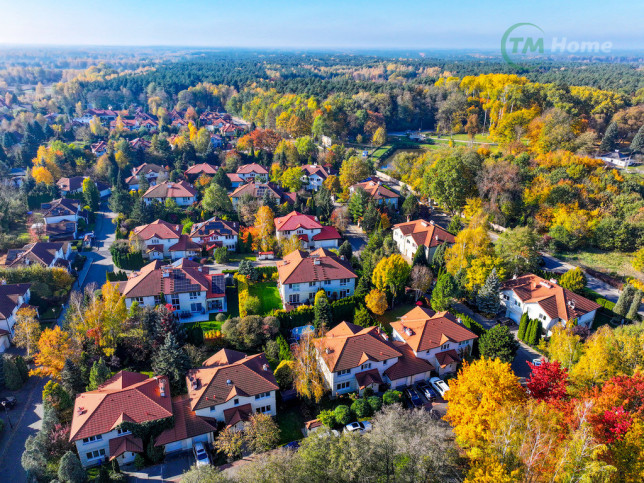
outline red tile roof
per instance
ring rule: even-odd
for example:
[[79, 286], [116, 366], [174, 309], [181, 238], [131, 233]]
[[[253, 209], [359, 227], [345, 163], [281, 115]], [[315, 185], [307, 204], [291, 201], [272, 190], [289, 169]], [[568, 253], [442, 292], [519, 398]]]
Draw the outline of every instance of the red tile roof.
[[248, 420], [252, 414], [252, 407], [250, 403], [244, 405], [236, 407], [229, 408], [224, 411], [224, 418], [227, 428], [230, 428], [241, 422]]
[[252, 163], [248, 164], [239, 166], [235, 173], [239, 174], [259, 174], [268, 175], [268, 170], [262, 166], [256, 163]]
[[211, 175], [215, 175], [219, 167], [206, 163], [200, 163], [192, 166], [188, 168], [185, 172], [185, 176], [197, 176], [202, 174]]
[[229, 178], [232, 183], [243, 183], [244, 181], [245, 180], [238, 175], [239, 174], [233, 173], [227, 173], [228, 178]]
[[155, 446], [160, 446], [209, 433], [217, 430], [217, 424], [196, 415], [190, 408], [190, 399], [187, 395], [184, 395], [173, 398], [172, 403], [174, 418], [174, 427], [165, 430], [156, 439]]
[[292, 283], [301, 283], [317, 281], [346, 279], [357, 278], [356, 273], [351, 269], [346, 261], [342, 260], [327, 250], [321, 248], [310, 253], [297, 250], [286, 255], [282, 260], [276, 262], [277, 266], [279, 278], [281, 284]]
[[331, 173], [324, 167], [320, 165], [304, 165], [300, 167], [309, 177], [315, 174], [319, 176], [319, 177], [326, 180]]
[[454, 349], [450, 349], [442, 352], [437, 353], [435, 356], [441, 368], [443, 368], [450, 364], [460, 362], [460, 358], [457, 353]]
[[[112, 431], [124, 421], [139, 423], [156, 420], [172, 416], [172, 409], [169, 383], [166, 376], [158, 376], [151, 378], [143, 374], [121, 371], [107, 381], [96, 390], [83, 393], [78, 395], [75, 402], [70, 434], [70, 442]], [[160, 396], [160, 385], [165, 385], [165, 396]]]
[[364, 371], [355, 374], [356, 382], [357, 380], [360, 390], [370, 385], [375, 384], [383, 384], [382, 378], [376, 368]]
[[158, 218], [156, 221], [146, 225], [142, 225], [134, 228], [133, 232], [143, 240], [148, 240], [152, 238], [158, 238], [163, 240], [176, 239], [178, 240], [182, 230], [182, 226], [178, 224], [171, 224]]
[[109, 440], [109, 445], [110, 461], [126, 452], [142, 453], [144, 451], [143, 444], [141, 439], [132, 435], [126, 435]]
[[393, 341], [393, 344], [402, 355], [401, 356], [396, 363], [389, 367], [383, 373], [392, 381], [416, 375], [434, 370], [434, 367], [427, 360], [417, 357], [416, 356], [410, 346], [403, 342], [397, 341]]
[[501, 284], [501, 290], [511, 290], [520, 298], [523, 303], [537, 303], [552, 319], [557, 318], [567, 321], [571, 319], [577, 318], [600, 308], [600, 305], [586, 298], [576, 294], [562, 287], [553, 281], [548, 281], [533, 274], [529, 274], [518, 278], [506, 281]]
[[264, 353], [248, 356], [242, 353], [227, 349], [218, 352], [204, 363], [204, 367], [191, 370], [187, 376], [188, 393], [191, 401], [190, 406], [192, 410], [196, 410], [221, 404], [238, 396], [252, 396], [279, 389]]
[[139, 166], [132, 169], [132, 174], [135, 176], [144, 175], [153, 172], [157, 174], [166, 173], [167, 175], [167, 169], [163, 167], [153, 163], [144, 163]]
[[394, 225], [393, 229], [399, 229], [403, 235], [412, 237], [417, 246], [423, 245], [429, 248], [434, 247], [446, 242], [452, 244], [455, 242], [455, 236], [431, 222], [421, 219], [411, 221]]
[[320, 232], [313, 236], [313, 241], [329, 240], [336, 239], [341, 239], [341, 236], [335, 227], [331, 226], [323, 226]]
[[382, 185], [380, 181], [369, 180], [364, 182], [353, 185], [352, 188], [361, 188], [367, 192], [373, 199], [384, 199], [399, 198], [400, 196], [391, 190]]
[[420, 307], [415, 307], [398, 321], [390, 323], [392, 327], [416, 353], [434, 348], [439, 347], [448, 341], [454, 342], [458, 342], [476, 339], [476, 335], [461, 324], [457, 320], [453, 315], [448, 312], [433, 313], [433, 311]]
[[195, 197], [197, 193], [195, 189], [190, 184], [182, 180], [178, 182], [171, 182], [167, 181], [157, 185], [151, 186], [149, 188], [143, 196], [145, 198], [168, 198]]
[[84, 176], [77, 176], [73, 177], [64, 177], [59, 179], [56, 184], [61, 191], [74, 191], [82, 189], [82, 185], [85, 178]]
[[170, 251], [200, 251], [202, 246], [192, 241], [188, 235], [182, 234], [179, 238], [178, 242], [167, 249]]
[[31, 285], [30, 283], [23, 283], [19, 284], [8, 284], [0, 285], [0, 320], [9, 318], [19, 302], [20, 297], [24, 298]]
[[292, 211], [292, 212], [282, 217], [275, 218], [274, 220], [275, 226], [277, 231], [293, 231], [299, 228], [308, 229], [320, 229], [323, 227], [314, 216], [300, 213], [296, 211]]
[[326, 333], [324, 337], [314, 339], [314, 343], [320, 355], [331, 372], [355, 368], [368, 361], [381, 361], [402, 356], [401, 352], [391, 343], [382, 336], [382, 332], [376, 327], [363, 328], [351, 323], [343, 322]]
[[194, 238], [198, 237], [200, 238], [212, 236], [214, 237], [239, 235], [239, 223], [230, 221], [223, 220], [216, 216], [215, 216], [203, 222], [194, 224], [189, 237]]

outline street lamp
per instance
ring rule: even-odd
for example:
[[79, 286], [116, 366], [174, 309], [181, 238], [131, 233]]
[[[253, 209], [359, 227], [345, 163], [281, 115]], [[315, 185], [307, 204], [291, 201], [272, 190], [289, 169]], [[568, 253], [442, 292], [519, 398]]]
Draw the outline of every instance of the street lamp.
[[7, 404], [7, 401], [5, 400], [3, 401], [2, 402], [2, 406], [4, 407], [6, 415], [7, 420], [9, 423], [10, 428], [13, 430], [13, 428], [11, 420], [9, 416]]

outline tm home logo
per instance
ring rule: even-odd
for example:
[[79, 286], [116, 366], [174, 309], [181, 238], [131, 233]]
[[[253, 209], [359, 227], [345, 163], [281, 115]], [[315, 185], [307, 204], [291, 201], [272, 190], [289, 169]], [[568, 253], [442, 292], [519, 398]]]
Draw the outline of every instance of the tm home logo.
[[[512, 64], [523, 56], [531, 54], [545, 54], [545, 46], [544, 31], [537, 25], [530, 23], [518, 23], [513, 25], [505, 31], [501, 41], [501, 50], [503, 58], [507, 63]], [[559, 38], [554, 36], [550, 42], [550, 54], [564, 53], [575, 54], [606, 54], [611, 52], [612, 46], [612, 42], [586, 41], [569, 40], [565, 37]]]

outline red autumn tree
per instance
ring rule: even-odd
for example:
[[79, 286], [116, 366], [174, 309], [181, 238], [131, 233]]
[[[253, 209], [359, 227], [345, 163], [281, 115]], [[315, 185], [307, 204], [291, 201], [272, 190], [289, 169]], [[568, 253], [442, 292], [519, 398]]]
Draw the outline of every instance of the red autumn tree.
[[568, 375], [568, 371], [560, 365], [559, 361], [549, 362], [544, 361], [541, 365], [536, 366], [531, 363], [528, 363], [532, 371], [530, 378], [526, 383], [531, 395], [534, 399], [546, 401], [558, 401], [563, 399], [567, 396]]
[[632, 416], [621, 406], [604, 411], [604, 413], [593, 418], [593, 429], [596, 436], [602, 443], [610, 444], [622, 439], [631, 427], [633, 420]]

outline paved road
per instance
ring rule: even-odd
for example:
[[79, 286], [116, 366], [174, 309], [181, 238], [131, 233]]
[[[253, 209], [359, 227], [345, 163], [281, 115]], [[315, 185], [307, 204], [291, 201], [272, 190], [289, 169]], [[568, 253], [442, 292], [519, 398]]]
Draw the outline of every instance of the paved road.
[[351, 244], [354, 255], [355, 255], [364, 248], [367, 242], [368, 238], [367, 234], [362, 231], [356, 224], [349, 224], [344, 234], [345, 237], [349, 242]]
[[25, 473], [20, 462], [27, 437], [36, 433], [41, 428], [42, 408], [42, 391], [48, 379], [32, 376], [19, 391], [11, 391], [3, 390], [0, 394], [4, 396], [9, 394], [15, 396], [18, 401], [16, 407], [7, 413], [13, 426], [11, 430], [7, 421], [7, 414], [0, 412], [0, 418], [5, 424], [5, 428], [0, 437], [0, 476], [0, 480], [13, 483], [21, 483], [27, 481]]
[[81, 281], [84, 287], [94, 282], [100, 287], [106, 282], [106, 272], [114, 270], [112, 258], [109, 249], [115, 238], [115, 226], [113, 221], [117, 214], [109, 211], [102, 211], [97, 213], [97, 218], [95, 232], [97, 247], [98, 248], [90, 252], [82, 252], [88, 258], [86, 263], [91, 265], [84, 280]]

